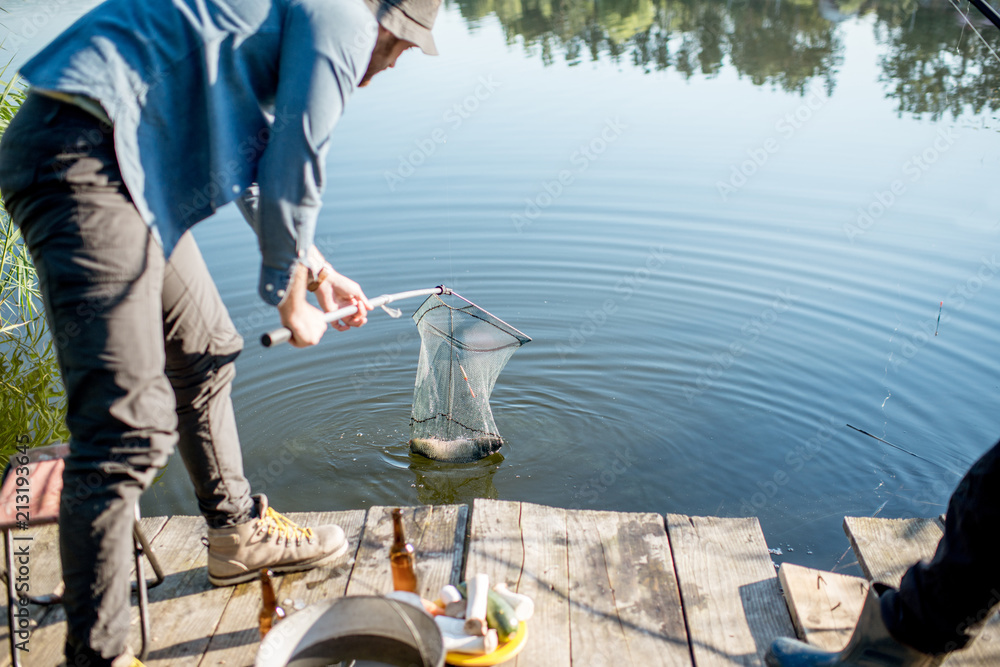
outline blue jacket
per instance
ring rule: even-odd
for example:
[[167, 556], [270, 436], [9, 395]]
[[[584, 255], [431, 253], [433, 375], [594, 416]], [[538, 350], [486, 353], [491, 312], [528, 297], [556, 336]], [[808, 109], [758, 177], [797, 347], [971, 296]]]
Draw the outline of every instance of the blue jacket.
[[85, 95], [99, 101], [114, 124], [115, 147], [125, 184], [138, 210], [162, 244], [167, 256], [185, 230], [238, 197], [254, 182], [259, 184], [258, 207], [250, 222], [258, 236], [262, 257], [260, 292], [265, 301], [276, 305], [284, 294], [292, 268], [312, 244], [325, 176], [325, 158], [332, 132], [349, 97], [366, 70], [377, 34], [377, 21], [362, 0], [108, 0], [83, 17], [22, 68], [22, 75], [35, 87]]

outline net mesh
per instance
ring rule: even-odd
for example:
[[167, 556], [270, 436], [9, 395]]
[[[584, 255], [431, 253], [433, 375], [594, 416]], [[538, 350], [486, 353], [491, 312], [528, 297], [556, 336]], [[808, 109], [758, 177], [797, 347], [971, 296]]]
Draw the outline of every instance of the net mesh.
[[416, 452], [437, 460], [470, 461], [482, 458], [496, 452], [502, 444], [489, 403], [497, 377], [515, 351], [530, 340], [526, 335], [457, 294], [452, 293], [444, 297], [432, 294], [413, 315], [421, 340], [411, 419], [411, 448]]

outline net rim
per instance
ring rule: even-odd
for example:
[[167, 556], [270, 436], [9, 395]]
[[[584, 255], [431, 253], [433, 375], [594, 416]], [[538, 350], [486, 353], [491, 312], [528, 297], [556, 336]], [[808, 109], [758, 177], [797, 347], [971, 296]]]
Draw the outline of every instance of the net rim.
[[[519, 346], [532, 341], [531, 337], [527, 335], [500, 318], [454, 291], [450, 289], [449, 294], [460, 299], [470, 306], [481, 311], [491, 318], [494, 322], [484, 318], [473, 312], [465, 311], [466, 314], [509, 334], [518, 341]], [[420, 312], [420, 317], [414, 317], [415, 324], [419, 327], [424, 317], [435, 309], [443, 307], [452, 310], [463, 310], [464, 308], [455, 308], [444, 301], [441, 297], [443, 295], [432, 294], [418, 309], [418, 313], [428, 301], [435, 299], [439, 303]], [[505, 345], [485, 351], [499, 350], [509, 346]], [[427, 324], [430, 328], [440, 331], [437, 327]], [[496, 321], [500, 323], [502, 327], [497, 325]]]

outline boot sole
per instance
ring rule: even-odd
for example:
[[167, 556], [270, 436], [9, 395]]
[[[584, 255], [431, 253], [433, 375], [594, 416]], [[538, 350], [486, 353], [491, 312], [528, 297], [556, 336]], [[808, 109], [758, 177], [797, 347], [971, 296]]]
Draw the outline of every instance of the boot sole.
[[344, 556], [348, 550], [349, 544], [345, 541], [341, 548], [327, 555], [310, 560], [278, 565], [267, 566], [229, 577], [218, 577], [208, 574], [209, 583], [217, 587], [227, 587], [256, 579], [262, 570], [269, 569], [276, 574], [288, 573], [302, 571], [328, 564]]

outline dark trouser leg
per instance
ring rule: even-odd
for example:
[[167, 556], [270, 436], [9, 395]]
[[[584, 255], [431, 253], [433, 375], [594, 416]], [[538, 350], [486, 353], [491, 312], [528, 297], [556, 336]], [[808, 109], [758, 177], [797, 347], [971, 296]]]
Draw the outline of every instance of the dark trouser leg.
[[243, 473], [243, 464], [230, 394], [235, 359], [242, 348], [242, 342], [224, 306], [192, 236], [184, 234], [166, 265], [163, 286], [163, 316], [166, 341], [166, 372], [176, 395], [180, 452], [196, 490], [200, 509], [210, 527], [217, 528], [245, 522], [251, 518], [253, 509], [249, 485]]
[[130, 598], [129, 570], [135, 502], [167, 460], [176, 440], [175, 397], [163, 370], [165, 361], [161, 300], [164, 264], [162, 251], [135, 209], [120, 179], [110, 132], [83, 111], [31, 95], [9, 127], [0, 150], [0, 183], [10, 214], [20, 226], [35, 263], [68, 399], [67, 422], [71, 436], [60, 509], [60, 541], [68, 623], [67, 657], [71, 666], [81, 660], [95, 666], [107, 665], [127, 649]]
[[997, 550], [1000, 545], [1000, 441], [974, 464], [959, 484], [951, 498], [946, 518], [945, 533], [931, 562], [914, 565], [904, 574], [899, 591], [888, 591], [882, 598], [882, 614], [890, 631], [895, 638], [926, 653], [940, 653], [962, 648], [975, 636], [976, 628], [1000, 602], [1000, 569], [997, 565]]
[[235, 357], [242, 346], [191, 236], [185, 236], [168, 262], [135, 209], [121, 181], [109, 130], [75, 108], [32, 95], [11, 125], [0, 149], [0, 185], [9, 211], [21, 228], [37, 267], [46, 310], [67, 391], [71, 453], [64, 476], [60, 529], [69, 629], [66, 652], [72, 666], [78, 657], [91, 666], [105, 665], [125, 650], [129, 621], [129, 570], [133, 508], [139, 496], [164, 464], [180, 432], [182, 456], [194, 482], [201, 508], [211, 526], [231, 525], [249, 519], [253, 505], [244, 476], [229, 391]]

